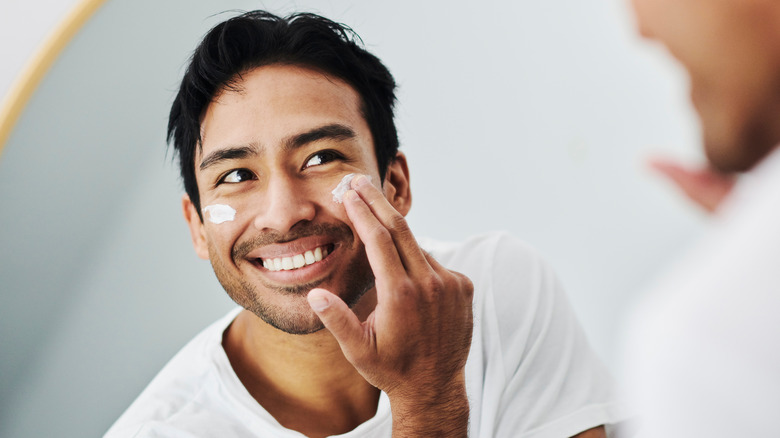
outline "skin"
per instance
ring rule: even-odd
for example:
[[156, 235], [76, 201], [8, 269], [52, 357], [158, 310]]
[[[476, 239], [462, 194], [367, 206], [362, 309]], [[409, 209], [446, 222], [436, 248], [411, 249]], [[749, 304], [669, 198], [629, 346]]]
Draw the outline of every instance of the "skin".
[[[370, 131], [360, 111], [358, 94], [343, 81], [300, 67], [274, 65], [259, 68], [243, 75], [241, 92], [223, 91], [207, 109], [202, 120], [202, 150], [196, 158], [196, 176], [203, 205], [228, 204], [238, 211], [234, 221], [217, 224], [201, 222], [189, 198], [183, 197], [183, 207], [197, 255], [212, 262], [219, 279], [233, 299], [252, 310], [264, 309], [276, 314], [277, 324], [296, 328], [303, 336], [279, 330], [254, 313], [244, 310], [224, 334], [223, 345], [235, 371], [251, 395], [284, 426], [314, 437], [345, 433], [375, 415], [380, 388], [387, 392], [393, 410], [393, 436], [466, 436], [468, 416], [463, 370], [470, 346], [472, 326], [471, 303], [473, 288], [466, 276], [444, 269], [419, 249], [403, 217], [412, 205], [406, 160], [400, 152], [389, 168], [381, 190], [357, 177], [343, 204], [333, 203], [330, 191], [348, 172], [379, 178]], [[294, 271], [270, 272], [253, 263], [254, 259], [295, 253], [329, 244], [334, 250], [322, 262]], [[315, 287], [330, 305], [313, 310], [299, 284]], [[351, 135], [320, 135], [323, 126], [344, 127]], [[368, 291], [356, 290], [355, 278], [366, 279], [359, 272], [369, 273]], [[308, 234], [322, 223], [343, 231]], [[291, 141], [311, 132], [319, 133], [314, 141]], [[355, 266], [354, 275], [347, 275], [344, 266]], [[355, 324], [370, 327], [356, 335]], [[351, 310], [341, 298], [353, 299]], [[352, 325], [340, 325], [347, 314]]]
[[[223, 345], [234, 371], [252, 396], [284, 426], [310, 437], [321, 437], [348, 432], [375, 415], [380, 391], [385, 391], [391, 403], [394, 437], [428, 436], [467, 437], [469, 412], [464, 369], [471, 343], [473, 286], [467, 277], [443, 267], [419, 247], [404, 218], [412, 205], [406, 156], [399, 153], [389, 167], [380, 189], [364, 176], [380, 181], [371, 134], [360, 110], [360, 96], [346, 83], [318, 72], [294, 66], [270, 65], [243, 74], [240, 91], [224, 91], [209, 105], [202, 119], [202, 149], [195, 159], [196, 174], [202, 205], [227, 204], [237, 210], [235, 220], [218, 224], [202, 222], [186, 194], [181, 201], [197, 255], [210, 260], [221, 283], [233, 299], [246, 308], [224, 333]], [[255, 259], [298, 253], [325, 244], [334, 249], [325, 260], [297, 271], [270, 272], [255, 263]], [[341, 205], [333, 201], [330, 191], [348, 173], [357, 173]], [[604, 428], [595, 428], [577, 436], [602, 437]]]
[[724, 174], [708, 166], [701, 168], [691, 168], [683, 166], [670, 160], [656, 159], [649, 162], [652, 169], [669, 179], [694, 203], [709, 213], [715, 213], [734, 187], [737, 178], [732, 174]]
[[706, 154], [711, 166], [720, 173], [739, 172], [749, 170], [764, 158], [780, 141], [780, 31], [780, 4], [774, 0], [632, 0], [640, 33], [645, 37], [658, 40], [666, 46], [671, 54], [681, 62], [690, 76], [692, 101], [701, 119]]

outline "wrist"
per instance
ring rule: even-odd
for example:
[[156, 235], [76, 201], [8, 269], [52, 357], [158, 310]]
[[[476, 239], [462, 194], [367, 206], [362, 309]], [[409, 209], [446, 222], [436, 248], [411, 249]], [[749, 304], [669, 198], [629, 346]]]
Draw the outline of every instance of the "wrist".
[[459, 373], [458, 377], [442, 388], [435, 389], [428, 386], [417, 388], [417, 391], [410, 391], [400, 394], [389, 395], [393, 421], [393, 438], [428, 437], [468, 437], [469, 406], [463, 373]]

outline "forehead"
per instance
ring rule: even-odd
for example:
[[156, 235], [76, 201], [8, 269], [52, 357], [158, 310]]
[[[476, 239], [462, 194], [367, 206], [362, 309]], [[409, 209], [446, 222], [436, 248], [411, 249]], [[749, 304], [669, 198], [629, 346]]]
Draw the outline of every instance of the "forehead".
[[318, 71], [303, 67], [287, 65], [270, 65], [254, 69], [241, 75], [233, 88], [224, 90], [216, 96], [206, 109], [201, 124], [202, 150], [200, 156], [216, 147], [243, 144], [259, 144], [270, 148], [285, 138], [318, 126], [330, 124], [341, 124], [351, 127], [358, 136], [370, 140], [370, 132], [361, 110], [361, 97], [347, 82]]

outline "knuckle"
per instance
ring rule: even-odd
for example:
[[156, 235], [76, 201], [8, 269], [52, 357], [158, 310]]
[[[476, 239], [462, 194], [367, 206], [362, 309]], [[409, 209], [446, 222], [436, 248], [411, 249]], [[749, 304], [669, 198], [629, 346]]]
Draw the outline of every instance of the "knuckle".
[[405, 298], [410, 297], [414, 295], [417, 289], [414, 284], [411, 280], [407, 278], [406, 280], [402, 282], [398, 287], [398, 291], [399, 295]]
[[436, 272], [432, 272], [421, 279], [419, 284], [421, 288], [421, 293], [426, 297], [430, 299], [436, 299], [446, 290], [446, 285], [443, 279]]
[[468, 300], [471, 301], [473, 300], [474, 292], [474, 287], [473, 283], [469, 278], [464, 275], [462, 276], [463, 280], [463, 284], [462, 289], [463, 293]]
[[394, 213], [390, 218], [388, 222], [388, 227], [396, 232], [404, 232], [408, 231], [408, 226], [406, 221], [404, 217], [398, 213]]
[[426, 278], [427, 289], [428, 291], [438, 294], [444, 291], [445, 287], [445, 284], [443, 280], [439, 275], [433, 273]]
[[456, 284], [454, 288], [460, 292], [466, 298], [470, 300], [473, 298], [474, 288], [473, 283], [469, 277], [459, 272], [455, 271], [450, 271]]
[[391, 235], [387, 229], [378, 224], [374, 226], [369, 230], [370, 235], [377, 241], [382, 241], [386, 242], [391, 240]]

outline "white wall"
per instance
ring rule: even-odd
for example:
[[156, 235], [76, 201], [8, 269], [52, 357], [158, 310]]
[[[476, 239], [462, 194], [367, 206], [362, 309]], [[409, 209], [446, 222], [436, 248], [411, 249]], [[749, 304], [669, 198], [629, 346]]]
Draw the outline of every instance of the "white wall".
[[4, 96], [38, 46], [43, 43], [47, 36], [61, 20], [71, 8], [78, 4], [78, 0], [4, 0], [0, 7], [0, 37], [2, 52], [2, 63], [0, 67], [0, 96]]
[[[109, 0], [62, 56], [29, 105], [0, 160], [0, 326], [3, 334], [0, 363], [0, 436], [100, 436], [174, 352], [200, 329], [231, 307], [206, 263], [195, 258], [179, 210], [180, 187], [164, 142], [166, 115], [186, 60], [202, 33], [225, 16], [211, 16], [224, 9], [265, 7], [274, 11], [313, 10], [353, 26], [373, 52], [386, 62], [400, 84], [398, 118], [402, 146], [410, 161], [415, 204], [409, 219], [417, 234], [453, 240], [491, 229], [506, 229], [535, 245], [556, 267], [596, 351], [613, 367], [621, 318], [653, 275], [700, 232], [702, 221], [673, 191], [643, 168], [643, 158], [656, 151], [697, 159], [698, 129], [688, 104], [683, 74], [658, 51], [640, 43], [634, 35], [627, 5], [621, 0], [579, 0], [451, 2], [383, 1], [277, 1]], [[14, 34], [40, 39], [41, 32], [8, 17], [19, 13], [21, 2], [0, 5], [0, 18], [15, 26]], [[56, 7], [33, 1], [41, 22], [52, 23], [71, 2], [61, 0]], [[2, 39], [4, 52], [24, 37]]]

